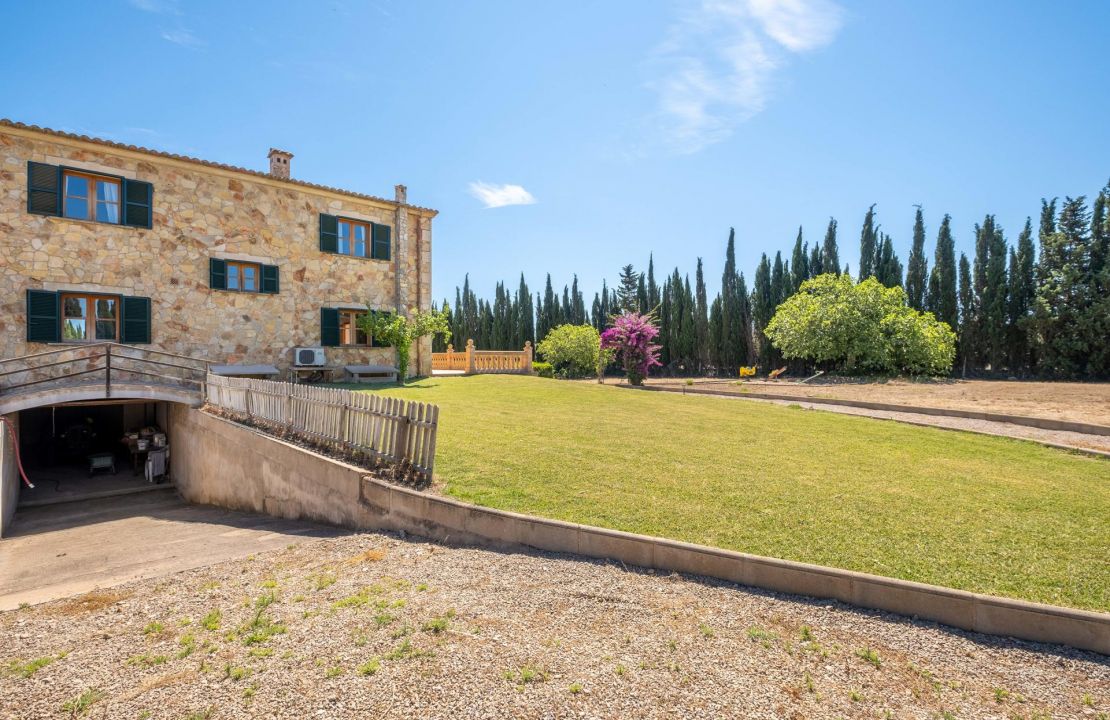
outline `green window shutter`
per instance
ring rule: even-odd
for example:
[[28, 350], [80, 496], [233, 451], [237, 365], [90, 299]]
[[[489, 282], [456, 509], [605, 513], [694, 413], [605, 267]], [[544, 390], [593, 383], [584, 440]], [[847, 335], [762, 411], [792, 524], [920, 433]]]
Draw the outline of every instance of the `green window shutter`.
[[28, 342], [59, 342], [60, 323], [59, 296], [57, 292], [27, 289], [26, 294], [26, 313], [27, 331], [26, 338]]
[[121, 322], [121, 343], [132, 344], [149, 344], [151, 340], [151, 299], [146, 297], [133, 297], [123, 296], [121, 304], [122, 313]]
[[122, 216], [122, 224], [135, 227], [152, 228], [152, 187], [150, 183], [124, 178], [122, 190], [124, 205]]
[[226, 261], [214, 258], [210, 258], [210, 287], [213, 289], [226, 289], [226, 280], [227, 276], [226, 269]]
[[61, 168], [57, 166], [33, 162], [28, 162], [28, 212], [41, 215], [56, 216], [61, 216]]
[[261, 277], [260, 292], [264, 293], [275, 294], [279, 293], [279, 270], [278, 266], [270, 265], [261, 265]]
[[375, 222], [372, 226], [372, 247], [371, 258], [381, 260], [390, 260], [391, 254], [391, 228], [387, 225], [380, 225]]
[[339, 310], [336, 308], [321, 308], [321, 345], [327, 347], [340, 346], [339, 315]]
[[320, 223], [319, 244], [320, 251], [327, 252], [336, 253], [338, 244], [338, 220], [336, 216], [324, 214], [320, 214], [319, 225]]

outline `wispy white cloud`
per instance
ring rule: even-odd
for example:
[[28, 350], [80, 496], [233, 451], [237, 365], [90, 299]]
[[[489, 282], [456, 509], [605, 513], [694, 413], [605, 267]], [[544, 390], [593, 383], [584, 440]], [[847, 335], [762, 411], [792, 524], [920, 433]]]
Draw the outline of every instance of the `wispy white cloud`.
[[536, 202], [534, 196], [523, 187], [519, 185], [509, 184], [496, 185], [479, 181], [469, 183], [469, 193], [482, 202], [486, 208], [495, 208], [516, 205], [530, 205]]
[[657, 126], [667, 145], [679, 153], [695, 153], [730, 136], [738, 124], [764, 109], [777, 74], [791, 55], [820, 49], [834, 40], [842, 24], [842, 9], [831, 0], [701, 0], [685, 12], [668, 31], [652, 61], [659, 74], [649, 85], [658, 95]]
[[188, 30], [183, 28], [169, 30], [162, 30], [161, 35], [162, 39], [186, 48], [195, 49], [205, 48], [206, 42]]
[[129, 4], [142, 11], [157, 14], [182, 15], [177, 0], [129, 0]]

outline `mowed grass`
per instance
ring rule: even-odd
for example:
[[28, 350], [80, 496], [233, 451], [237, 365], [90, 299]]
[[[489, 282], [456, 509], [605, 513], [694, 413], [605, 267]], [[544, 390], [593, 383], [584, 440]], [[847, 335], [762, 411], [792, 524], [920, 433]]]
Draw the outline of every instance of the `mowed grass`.
[[650, 392], [518, 376], [432, 378], [384, 393], [439, 404], [441, 413], [436, 472], [447, 494], [479, 505], [997, 595], [1103, 611], [1110, 610], [1110, 461], [1076, 455], [1030, 443], [740, 400]]

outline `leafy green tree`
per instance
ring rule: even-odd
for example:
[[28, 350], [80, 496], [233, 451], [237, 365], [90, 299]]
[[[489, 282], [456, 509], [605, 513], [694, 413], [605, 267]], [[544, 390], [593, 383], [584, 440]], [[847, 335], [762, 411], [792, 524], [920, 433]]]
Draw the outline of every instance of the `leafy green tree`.
[[876, 274], [875, 264], [878, 248], [878, 239], [874, 223], [875, 214], [874, 209], [875, 205], [871, 205], [866, 214], [861, 232], [859, 276], [861, 280]]
[[919, 310], [925, 310], [926, 304], [927, 260], [925, 256], [925, 230], [922, 210], [919, 206], [916, 210], [911, 249], [906, 270], [905, 289], [910, 306]]
[[634, 270], [634, 266], [630, 264], [623, 267], [620, 272], [619, 284], [617, 289], [619, 308], [620, 312], [633, 313], [637, 312], [639, 304], [638, 297], [639, 275]]
[[1060, 209], [1055, 231], [1042, 236], [1039, 270], [1039, 284], [1036, 300], [1037, 326], [1042, 339], [1040, 369], [1048, 374], [1063, 377], [1076, 377], [1086, 373], [1091, 353], [1097, 349], [1091, 343], [1104, 344], [1107, 338], [1093, 338], [1088, 335], [1091, 326], [1089, 314], [1096, 305], [1094, 296], [1095, 284], [1091, 272], [1091, 214], [1087, 209], [1085, 196], [1066, 198]]
[[536, 348], [538, 355], [553, 366], [557, 376], [565, 378], [581, 378], [593, 375], [597, 370], [600, 348], [600, 333], [591, 325], [577, 325], [565, 324], [552, 329]]
[[822, 246], [821, 255], [823, 259], [823, 266], [824, 272], [831, 272], [835, 273], [839, 272], [840, 266], [839, 256], [837, 242], [837, 222], [834, 218], [830, 217], [825, 236]]
[[941, 223], [938, 233], [934, 257], [934, 265], [930, 277], [928, 300], [928, 308], [938, 320], [945, 322], [955, 330], [959, 325], [959, 306], [957, 294], [957, 271], [954, 244], [950, 226], [951, 218], [946, 214]]
[[448, 318], [444, 313], [433, 310], [426, 312], [416, 311], [409, 317], [400, 314], [381, 312], [369, 312], [359, 317], [359, 327], [371, 337], [386, 342], [396, 350], [399, 375], [403, 383], [407, 377], [412, 345], [421, 338], [431, 335], [444, 335], [450, 332]]
[[850, 277], [829, 273], [805, 282], [797, 293], [780, 305], [765, 331], [777, 349], [788, 359], [802, 359], [851, 371], [920, 374], [945, 374], [951, 369], [955, 350], [955, 335], [947, 325], [939, 322], [929, 313], [922, 313], [907, 306], [905, 292], [901, 287], [886, 288], [873, 277], [856, 284]]
[[448, 300], [444, 299], [442, 303], [440, 312], [445, 317], [448, 328], [448, 332], [444, 334], [437, 333], [432, 336], [432, 352], [445, 352], [447, 347], [448, 341], [451, 336], [450, 329], [453, 323], [453, 314]]

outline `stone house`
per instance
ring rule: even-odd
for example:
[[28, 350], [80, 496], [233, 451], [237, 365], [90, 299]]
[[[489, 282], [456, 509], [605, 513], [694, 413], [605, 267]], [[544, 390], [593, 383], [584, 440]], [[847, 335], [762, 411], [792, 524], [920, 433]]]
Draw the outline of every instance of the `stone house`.
[[[371, 310], [407, 313], [431, 308], [431, 225], [437, 211], [408, 204], [404, 185], [397, 185], [393, 200], [308, 183], [290, 177], [291, 153], [270, 149], [269, 172], [261, 172], [0, 120], [0, 357], [14, 357], [45, 350], [49, 344], [110, 341], [144, 345], [225, 365], [271, 365], [286, 373], [295, 347], [324, 346], [328, 365], [394, 364], [394, 352], [351, 326], [359, 314]], [[431, 342], [425, 339], [414, 348], [411, 373], [431, 374]]]
[[[0, 538], [7, 533], [17, 507], [163, 488], [150, 482], [152, 448], [161, 440], [159, 469], [195, 463], [182, 436], [185, 424], [173, 420], [203, 403], [207, 368], [226, 374], [275, 373], [285, 380], [294, 365], [295, 348], [321, 348], [333, 378], [347, 365], [395, 366], [396, 351], [357, 329], [358, 317], [370, 311], [408, 314], [431, 308], [431, 230], [436, 211], [408, 204], [405, 186], [397, 185], [392, 200], [291, 178], [292, 153], [270, 149], [268, 173], [0, 120]], [[431, 341], [425, 338], [412, 349], [410, 373], [431, 375]]]

